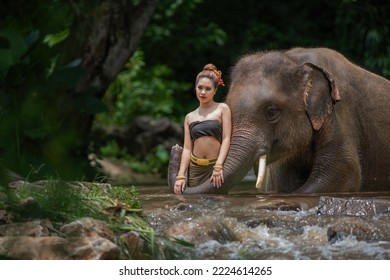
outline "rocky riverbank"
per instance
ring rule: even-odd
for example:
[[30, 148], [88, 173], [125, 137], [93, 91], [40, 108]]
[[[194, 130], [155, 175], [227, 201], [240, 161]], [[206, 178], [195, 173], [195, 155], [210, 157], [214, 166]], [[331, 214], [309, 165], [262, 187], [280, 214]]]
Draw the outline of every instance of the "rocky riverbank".
[[31, 183], [22, 181], [12, 183], [8, 189], [4, 189], [0, 194], [0, 259], [18, 259], [39, 260], [58, 259], [62, 260], [101, 259], [158, 259], [170, 255], [172, 251], [168, 248], [161, 245], [170, 239], [165, 236], [158, 235], [144, 220], [135, 189], [128, 187], [113, 187], [108, 184], [81, 182], [42, 181]]

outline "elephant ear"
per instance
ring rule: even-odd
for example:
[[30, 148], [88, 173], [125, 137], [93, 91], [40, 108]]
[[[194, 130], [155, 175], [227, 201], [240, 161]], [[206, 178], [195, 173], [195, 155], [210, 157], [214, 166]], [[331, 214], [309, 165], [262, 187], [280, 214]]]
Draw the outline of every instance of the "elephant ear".
[[318, 66], [311, 63], [306, 63], [302, 65], [306, 71], [308, 79], [307, 84], [308, 84], [306, 96], [306, 110], [313, 128], [315, 130], [319, 130], [329, 115], [332, 113], [334, 104], [341, 100], [335, 81], [330, 73], [323, 68]]

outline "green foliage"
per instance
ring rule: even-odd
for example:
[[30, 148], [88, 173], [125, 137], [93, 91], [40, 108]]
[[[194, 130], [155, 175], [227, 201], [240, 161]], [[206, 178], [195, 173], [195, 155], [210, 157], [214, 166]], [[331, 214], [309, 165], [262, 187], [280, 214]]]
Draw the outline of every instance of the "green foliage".
[[160, 174], [164, 178], [166, 174], [166, 168], [168, 164], [169, 156], [168, 151], [166, 151], [162, 145], [159, 145], [152, 149], [152, 151], [142, 160], [138, 160], [130, 156], [130, 160], [124, 161], [134, 170], [141, 173], [149, 173]]
[[[188, 83], [178, 82], [172, 79], [172, 71], [165, 65], [157, 65], [147, 68], [144, 59], [144, 53], [139, 49], [133, 56], [123, 71], [111, 85], [104, 98], [108, 111], [97, 115], [94, 124], [95, 127], [112, 126], [125, 126], [133, 121], [137, 116], [144, 115], [149, 115], [156, 119], [167, 117], [174, 119], [174, 115], [178, 112], [184, 112], [183, 106], [174, 101], [174, 94], [187, 91], [192, 86]], [[136, 158], [136, 156], [128, 154], [127, 150], [121, 147], [113, 140], [104, 144], [99, 147], [99, 154], [104, 157], [120, 159], [123, 163], [139, 173], [151, 173], [165, 175], [169, 157], [168, 151], [165, 150], [162, 145], [158, 145], [143, 159]]]
[[59, 32], [55, 34], [49, 34], [44, 38], [43, 42], [47, 44], [48, 44], [49, 47], [52, 47], [62, 42], [68, 37], [69, 33], [69, 29], [65, 29], [65, 30]]
[[88, 216], [90, 217], [101, 218], [104, 216], [98, 214], [87, 206], [84, 202], [83, 193], [71, 186], [67, 183], [59, 181], [50, 180], [40, 188], [34, 189], [29, 189], [26, 187], [19, 193], [27, 197], [32, 197], [38, 203], [39, 207], [37, 207], [35, 212], [29, 210], [22, 214], [38, 218], [47, 218], [53, 221], [61, 221], [59, 222], [70, 221], [82, 217]]
[[[176, 102], [180, 107], [174, 111], [171, 117], [177, 120], [182, 119], [187, 112], [194, 109], [197, 103], [194, 93], [194, 83], [196, 74], [202, 70], [203, 66], [208, 63], [215, 63], [226, 74], [227, 67], [223, 67], [228, 64], [230, 57], [228, 56], [223, 57], [223, 53], [228, 50], [226, 44], [229, 39], [228, 33], [224, 27], [228, 22], [221, 23], [217, 21], [221, 10], [225, 11], [225, 5], [230, 2], [223, 2], [224, 9], [219, 9], [220, 3], [213, 2], [211, 10], [207, 6], [210, 1], [196, 0], [183, 1], [181, 0], [163, 0], [156, 12], [144, 35], [141, 47], [145, 54], [145, 60], [147, 65], [152, 65], [159, 64], [166, 65], [173, 71], [172, 74], [177, 82], [186, 83], [190, 85], [184, 90], [174, 92], [174, 98]], [[222, 95], [226, 94], [226, 89], [221, 88]], [[231, 14], [232, 12], [226, 11]]]
[[[83, 72], [80, 59], [59, 62], [69, 33], [69, 25], [72, 19], [68, 3], [61, 1], [47, 1], [41, 5], [31, 5], [23, 0], [23, 5], [18, 6], [8, 3], [3, 8], [8, 11], [1, 20], [0, 39], [0, 114], [1, 125], [0, 134], [2, 138], [0, 145], [0, 157], [5, 166], [26, 177], [35, 167], [42, 166], [40, 174], [34, 174], [36, 179], [55, 175], [67, 179], [90, 177], [91, 170], [85, 156], [88, 137], [80, 134], [80, 123], [72, 120], [83, 114], [92, 115], [105, 109], [104, 105], [94, 95], [93, 91], [86, 91], [76, 95], [72, 94], [73, 89], [82, 76]], [[24, 21], [20, 21], [12, 16], [19, 14]], [[56, 13], [52, 12], [57, 9]]]
[[[115, 221], [119, 222], [120, 218], [116, 218], [109, 213], [109, 209], [117, 207], [118, 203], [128, 212], [141, 213], [141, 206], [138, 197], [138, 193], [135, 187], [112, 187], [105, 184], [82, 182], [67, 182], [59, 180], [46, 180], [33, 183], [26, 182], [12, 191], [12, 197], [8, 197], [3, 201], [8, 206], [4, 207], [11, 210], [19, 214], [19, 219], [24, 220], [32, 218], [47, 218], [54, 222], [71, 222], [76, 219], [84, 217], [91, 217], [109, 222]], [[25, 203], [29, 199], [30, 203]], [[24, 204], [24, 206], [19, 205]]]
[[125, 148], [121, 148], [115, 140], [112, 140], [103, 145], [100, 147], [99, 154], [104, 157], [109, 158], [120, 160], [124, 165], [129, 167], [133, 170], [138, 173], [149, 174], [158, 174], [165, 178], [167, 172], [166, 167], [168, 164], [169, 158], [169, 154], [162, 145], [158, 145], [154, 148], [142, 159], [140, 159], [133, 155], [129, 154]]
[[0, 31], [0, 41], [1, 45], [0, 52], [0, 61], [3, 63], [0, 63], [0, 78], [4, 78], [11, 67], [16, 64], [20, 63], [22, 57], [28, 48], [28, 43], [20, 34], [16, 33], [11, 29], [4, 29]]
[[105, 157], [110, 158], [123, 158], [127, 156], [127, 152], [126, 149], [120, 147], [116, 141], [114, 140], [110, 140], [112, 141], [108, 141], [105, 145], [100, 146], [99, 154]]
[[[390, 3], [377, 0], [365, 1], [348, 0], [340, 1], [256, 1], [252, 0], [232, 1], [190, 1], [191, 6], [177, 5], [174, 13], [170, 12], [171, 3], [180, 3], [180, 1], [165, 0], [156, 13], [144, 37], [141, 47], [144, 52], [148, 66], [156, 63], [169, 65], [173, 70], [178, 81], [193, 81], [196, 75], [206, 63], [212, 62], [222, 70], [225, 83], [229, 84], [229, 70], [241, 54], [259, 50], [285, 49], [293, 47], [329, 47], [339, 51], [359, 64], [381, 75], [388, 76], [388, 65], [390, 58], [389, 47], [389, 18], [385, 13], [390, 10]], [[193, 94], [176, 94], [175, 98], [179, 103], [186, 104], [187, 112], [193, 108]], [[222, 101], [226, 93], [227, 87], [219, 90]], [[208, 38], [213, 34], [225, 34], [217, 39]], [[206, 28], [211, 25], [215, 31]]]
[[172, 116], [173, 112], [176, 108], [180, 108], [174, 99], [174, 93], [187, 91], [190, 86], [188, 83], [181, 83], [172, 79], [172, 71], [165, 65], [157, 65], [147, 68], [144, 61], [144, 53], [140, 50], [135, 53], [126, 66], [124, 70], [111, 85], [107, 91], [104, 100], [109, 111], [96, 116], [95, 125], [99, 126], [100, 124], [111, 125], [125, 125], [133, 121], [137, 116], [144, 115], [149, 115], [156, 119], [167, 116]]
[[113, 187], [109, 188], [107, 192], [109, 197], [111, 197], [125, 203], [129, 208], [134, 210], [135, 211], [136, 211], [141, 209], [141, 205], [138, 199], [139, 194], [135, 186], [127, 187], [119, 186], [115, 186], [117, 187]]
[[383, 3], [380, 1], [364, 1], [344, 0], [340, 5], [336, 19], [337, 27], [340, 33], [340, 49], [358, 63], [372, 71], [388, 78], [390, 77], [390, 32], [389, 28], [390, 24], [390, 19], [387, 14], [390, 9], [390, 2]]

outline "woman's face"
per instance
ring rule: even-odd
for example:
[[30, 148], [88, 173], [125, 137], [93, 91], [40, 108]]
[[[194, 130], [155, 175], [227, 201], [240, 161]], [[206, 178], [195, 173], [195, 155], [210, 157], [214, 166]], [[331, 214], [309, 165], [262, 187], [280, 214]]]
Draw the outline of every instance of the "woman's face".
[[203, 77], [198, 80], [198, 84], [196, 86], [196, 95], [200, 103], [206, 103], [212, 101], [214, 96], [216, 92], [216, 88], [215, 88], [212, 80], [208, 78], [204, 77]]

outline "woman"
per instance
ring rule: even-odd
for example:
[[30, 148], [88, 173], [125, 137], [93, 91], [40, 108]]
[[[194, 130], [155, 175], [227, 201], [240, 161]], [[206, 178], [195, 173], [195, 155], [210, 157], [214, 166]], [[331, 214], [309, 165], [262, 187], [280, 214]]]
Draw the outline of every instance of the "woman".
[[231, 115], [229, 107], [224, 103], [218, 103], [213, 100], [219, 85], [224, 85], [221, 76], [221, 72], [212, 64], [207, 64], [197, 76], [195, 86], [196, 95], [199, 101], [199, 107], [186, 115], [184, 123], [184, 144], [179, 171], [176, 177], [174, 188], [174, 193], [181, 194], [186, 187], [186, 182], [190, 188], [210, 179], [214, 186], [218, 188], [224, 183], [223, 170], [223, 165], [230, 145], [231, 131]]

